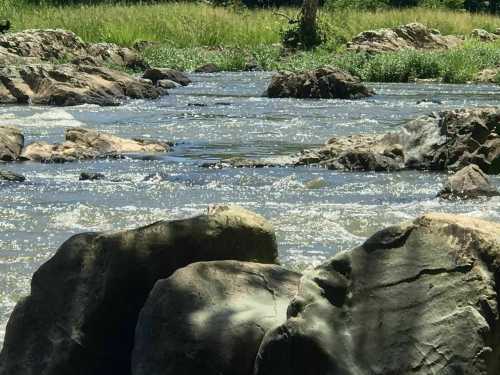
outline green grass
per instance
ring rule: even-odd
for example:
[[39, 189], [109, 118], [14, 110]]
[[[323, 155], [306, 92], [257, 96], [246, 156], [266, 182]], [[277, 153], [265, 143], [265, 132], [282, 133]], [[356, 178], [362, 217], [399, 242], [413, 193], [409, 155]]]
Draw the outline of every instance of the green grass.
[[[416, 78], [441, 78], [447, 82], [467, 82], [481, 69], [500, 66], [500, 43], [485, 44], [470, 40], [462, 47], [450, 51], [428, 52], [407, 51], [370, 57], [365, 55], [344, 52], [345, 43], [361, 31], [383, 27], [392, 27], [416, 21], [441, 30], [443, 34], [469, 34], [475, 27], [493, 31], [500, 26], [500, 18], [495, 16], [426, 8], [390, 9], [371, 12], [351, 9], [347, 10], [333, 10], [323, 9], [321, 13], [321, 25], [327, 36], [327, 43], [321, 47], [312, 51], [283, 55], [279, 44], [282, 31], [289, 26], [287, 20], [272, 10], [213, 7], [205, 4], [187, 3], [169, 3], [146, 5], [111, 4], [83, 6], [29, 6], [21, 0], [0, 0], [0, 18], [8, 17], [13, 23], [14, 31], [30, 28], [61, 28], [73, 31], [89, 42], [110, 42], [130, 46], [140, 40], [158, 41], [159, 45], [144, 51], [145, 58], [153, 65], [189, 70], [206, 63], [214, 63], [224, 70], [241, 70], [247, 61], [254, 60], [266, 70], [302, 70], [328, 65], [337, 65], [368, 81], [401, 82], [410, 81]], [[280, 9], [280, 14], [297, 15], [297, 9]]]

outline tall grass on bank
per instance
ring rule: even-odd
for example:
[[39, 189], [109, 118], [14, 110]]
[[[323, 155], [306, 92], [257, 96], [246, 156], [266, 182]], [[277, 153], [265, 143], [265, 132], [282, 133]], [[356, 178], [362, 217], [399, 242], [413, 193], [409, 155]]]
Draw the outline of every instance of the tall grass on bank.
[[[161, 42], [175, 48], [224, 47], [253, 48], [257, 46], [271, 45], [280, 41], [281, 31], [287, 27], [287, 20], [271, 9], [254, 9], [214, 7], [206, 4], [190, 3], [168, 3], [139, 5], [127, 4], [74, 5], [61, 7], [46, 5], [36, 6], [30, 5], [22, 0], [0, 0], [0, 18], [5, 17], [11, 19], [15, 31], [30, 28], [63, 28], [73, 31], [89, 42], [105, 41], [126, 45], [130, 45], [139, 40], [149, 40]], [[329, 48], [333, 50], [363, 30], [384, 27], [392, 27], [416, 21], [424, 23], [430, 27], [439, 29], [445, 34], [468, 34], [475, 28], [483, 28], [493, 32], [500, 24], [500, 18], [489, 15], [476, 14], [440, 9], [417, 8], [380, 10], [372, 12], [352, 9], [340, 10], [330, 10], [326, 8], [321, 11], [321, 19], [329, 41]], [[298, 9], [280, 9], [279, 12], [293, 16], [297, 14]]]

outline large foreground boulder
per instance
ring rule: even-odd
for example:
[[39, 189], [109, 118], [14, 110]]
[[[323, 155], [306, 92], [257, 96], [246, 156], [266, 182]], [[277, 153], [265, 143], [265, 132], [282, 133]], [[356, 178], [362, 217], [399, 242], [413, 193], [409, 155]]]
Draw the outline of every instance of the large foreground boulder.
[[346, 46], [348, 50], [357, 52], [374, 53], [392, 52], [409, 49], [414, 50], [424, 50], [447, 49], [453, 48], [462, 44], [464, 39], [454, 36], [444, 36], [437, 30], [427, 28], [425, 25], [418, 23], [411, 23], [406, 25], [390, 29], [386, 28], [366, 31], [359, 34]]
[[158, 282], [151, 293], [140, 315], [137, 330], [131, 371], [135, 375], [217, 375], [221, 374], [242, 375], [252, 375], [258, 349], [265, 333], [285, 322], [287, 307], [297, 291], [300, 275], [278, 266], [230, 261], [217, 262], [196, 263], [177, 271], [169, 278]]
[[267, 90], [266, 95], [272, 98], [282, 98], [286, 97], [301, 98], [351, 99], [358, 99], [372, 96], [374, 92], [361, 83], [359, 79], [342, 70], [334, 68], [322, 68], [316, 70], [299, 73], [292, 73], [288, 72], [280, 73], [272, 77], [272, 80]]
[[134, 68], [145, 69], [147, 65], [134, 50], [108, 43], [88, 44], [75, 34], [69, 31], [58, 29], [32, 29], [19, 32], [0, 35], [0, 65], [8, 65], [19, 59], [25, 63], [31, 63], [44, 61], [47, 62], [57, 63], [61, 61], [83, 60], [89, 63], [100, 64], [105, 63], [123, 66], [130, 68]]
[[65, 64], [61, 65], [43, 64], [32, 64], [30, 65], [12, 65], [0, 69], [0, 104], [35, 104], [65, 106], [69, 106], [85, 104], [95, 104], [103, 106], [110, 105], [116, 105], [126, 98], [141, 99], [154, 99], [167, 92], [155, 87], [149, 82], [132, 77], [122, 72], [102, 67], [83, 65]]
[[168, 277], [178, 269], [194, 262], [230, 259], [273, 264], [277, 259], [277, 247], [273, 227], [262, 217], [238, 207], [217, 207], [209, 209], [208, 213], [189, 219], [166, 222], [162, 221], [139, 229], [113, 233], [84, 233], [72, 237], [59, 248], [54, 256], [35, 273], [32, 280], [30, 296], [20, 301], [12, 314], [7, 326], [4, 346], [0, 356], [0, 375], [89, 375], [130, 374], [130, 361], [138, 315], [156, 281]]
[[429, 214], [409, 223], [383, 230], [352, 251], [341, 253], [302, 278], [298, 294], [289, 307], [287, 323], [266, 334], [257, 358], [255, 375], [285, 374], [290, 375], [349, 375], [372, 374], [424, 375], [433, 374], [494, 375], [500, 373], [499, 289], [500, 277], [500, 225], [471, 218], [439, 214]]
[[25, 147], [21, 155], [21, 160], [27, 160], [47, 163], [52, 162], [58, 163], [101, 158], [117, 158], [125, 154], [144, 153], [162, 153], [170, 151], [173, 144], [169, 142], [140, 139], [129, 139], [123, 138], [107, 133], [85, 128], [73, 127], [65, 130], [65, 141], [61, 144], [51, 144], [44, 142], [35, 142]]
[[449, 177], [443, 189], [439, 192], [438, 196], [445, 199], [468, 199], [482, 197], [498, 196], [500, 193], [492, 183], [488, 176], [477, 166], [474, 163], [457, 172], [453, 175]]
[[20, 130], [14, 127], [4, 126], [0, 126], [0, 161], [13, 161], [18, 159], [21, 153], [22, 149], [24, 145], [24, 137]]

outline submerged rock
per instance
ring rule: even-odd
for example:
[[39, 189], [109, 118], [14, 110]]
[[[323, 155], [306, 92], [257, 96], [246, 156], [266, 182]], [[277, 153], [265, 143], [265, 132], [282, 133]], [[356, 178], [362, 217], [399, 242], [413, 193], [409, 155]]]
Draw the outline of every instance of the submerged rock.
[[442, 36], [438, 30], [429, 29], [425, 25], [418, 23], [411, 23], [406, 25], [390, 29], [386, 28], [375, 30], [365, 31], [356, 36], [347, 46], [348, 50], [356, 52], [375, 53], [392, 52], [409, 49], [418, 50], [450, 49], [458, 46], [463, 43], [463, 39], [456, 36]]
[[280, 73], [272, 77], [272, 80], [266, 92], [267, 96], [273, 98], [281, 98], [285, 97], [302, 98], [351, 99], [358, 99], [368, 97], [374, 95], [374, 92], [361, 83], [359, 79], [342, 70], [334, 68], [323, 68], [315, 70], [299, 73], [292, 73], [288, 72]]
[[361, 246], [349, 252], [342, 252], [329, 261], [303, 276], [298, 293], [288, 308], [287, 322], [266, 334], [256, 360], [255, 375], [298, 374], [326, 375], [331, 374], [353, 375], [366, 374], [458, 374], [491, 375], [500, 373], [500, 346], [498, 294], [500, 249], [500, 225], [467, 217], [438, 214], [428, 214], [412, 222], [388, 228], [374, 235]]
[[9, 104], [35, 104], [65, 106], [88, 104], [95, 104], [103, 106], [119, 104], [119, 101], [127, 98], [140, 99], [155, 99], [166, 92], [142, 80], [136, 79], [124, 73], [102, 67], [68, 64], [59, 65], [45, 64], [24, 65], [8, 66], [0, 69], [0, 103]]
[[261, 342], [266, 332], [285, 322], [287, 307], [297, 291], [300, 275], [278, 266], [230, 261], [196, 263], [177, 271], [167, 279], [159, 281], [155, 286], [141, 312], [137, 327], [132, 363], [132, 375], [196, 375], [200, 374], [213, 375], [220, 374], [249, 375], [253, 373], [254, 361]]
[[19, 174], [6, 170], [4, 170], [0, 169], [0, 184], [3, 180], [3, 182], [23, 182], [27, 179], [25, 177]]
[[72, 32], [59, 29], [32, 29], [19, 32], [0, 35], [0, 65], [8, 65], [19, 59], [25, 63], [31, 63], [44, 61], [48, 62], [57, 63], [61, 61], [82, 60], [96, 64], [106, 63], [123, 66], [130, 68], [141, 69], [148, 66], [144, 61], [135, 51], [109, 43], [88, 44]]
[[120, 155], [134, 153], [163, 153], [171, 150], [172, 143], [160, 141], [137, 139], [128, 139], [115, 136], [114, 135], [89, 129], [74, 127], [65, 130], [65, 141], [61, 144], [49, 144], [45, 142], [36, 142], [29, 145], [24, 149], [21, 155], [21, 159], [42, 162], [68, 162], [72, 161], [93, 159], [103, 157], [120, 157]]
[[500, 195], [500, 193], [497, 189], [491, 182], [489, 178], [478, 166], [472, 164], [466, 167], [465, 167], [448, 178], [447, 182], [438, 195], [439, 197], [447, 199], [454, 199], [459, 198], [466, 199], [482, 197], [483, 196], [488, 197]]
[[0, 161], [13, 161], [18, 159], [24, 146], [24, 137], [20, 130], [14, 127], [4, 126], [0, 126]]
[[179, 71], [171, 69], [165, 68], [150, 68], [145, 71], [142, 77], [150, 80], [156, 85], [161, 81], [165, 80], [169, 80], [179, 84], [185, 86], [189, 85], [192, 81], [183, 73]]
[[61, 246], [53, 257], [35, 272], [31, 285], [31, 294], [18, 303], [8, 322], [3, 349], [0, 355], [0, 375], [20, 375], [33, 374], [56, 375], [88, 375], [131, 374], [131, 358], [135, 329], [139, 313], [156, 281], [168, 277], [176, 270], [195, 262], [230, 259], [273, 264], [277, 259], [277, 247], [273, 226], [260, 216], [238, 207], [216, 206], [203, 215], [188, 219], [167, 222], [163, 221], [138, 229], [112, 233], [84, 233], [72, 237]]
[[82, 172], [79, 177], [79, 180], [82, 181], [93, 181], [102, 180], [106, 178], [104, 174], [100, 173], [88, 172]]

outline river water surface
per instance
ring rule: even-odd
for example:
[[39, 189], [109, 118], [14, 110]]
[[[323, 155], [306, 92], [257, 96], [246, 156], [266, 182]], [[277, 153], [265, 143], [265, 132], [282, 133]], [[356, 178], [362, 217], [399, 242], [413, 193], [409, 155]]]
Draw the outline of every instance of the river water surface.
[[[154, 101], [130, 101], [119, 107], [105, 108], [82, 106], [64, 109], [22, 106], [0, 106], [0, 125], [15, 125], [23, 130], [27, 144], [39, 140], [61, 143], [66, 126], [83, 126], [101, 130], [125, 137], [150, 137], [178, 142], [174, 152], [152, 158], [134, 157], [116, 160], [61, 164], [14, 163], [7, 168], [28, 177], [23, 184], [0, 184], [0, 348], [3, 340], [6, 321], [18, 299], [29, 293], [29, 281], [34, 271], [55, 252], [58, 246], [72, 234], [86, 231], [119, 230], [145, 225], [158, 220], [188, 217], [204, 211], [211, 203], [234, 203], [260, 213], [271, 221], [276, 228], [282, 262], [291, 267], [304, 267], [320, 263], [340, 250], [352, 248], [381, 228], [407, 220], [427, 211], [463, 213], [500, 222], [500, 199], [456, 203], [443, 202], [435, 197], [447, 176], [443, 174], [420, 172], [380, 173], [342, 173], [313, 167], [215, 170], [200, 168], [200, 164], [231, 156], [260, 157], [291, 154], [306, 147], [320, 145], [333, 136], [361, 133], [383, 133], [395, 130], [404, 122], [419, 115], [442, 109], [494, 105], [500, 102], [500, 87], [490, 86], [384, 84], [373, 85], [379, 95], [369, 99], [357, 101], [268, 99], [261, 96], [270, 78], [270, 73], [222, 73], [209, 75], [193, 75], [194, 85], [172, 91], [170, 96]], [[82, 171], [103, 172], [107, 180], [81, 183], [78, 178]], [[416, 103], [424, 99], [435, 99], [442, 103]], [[494, 183], [500, 187], [500, 178], [493, 177]]]

